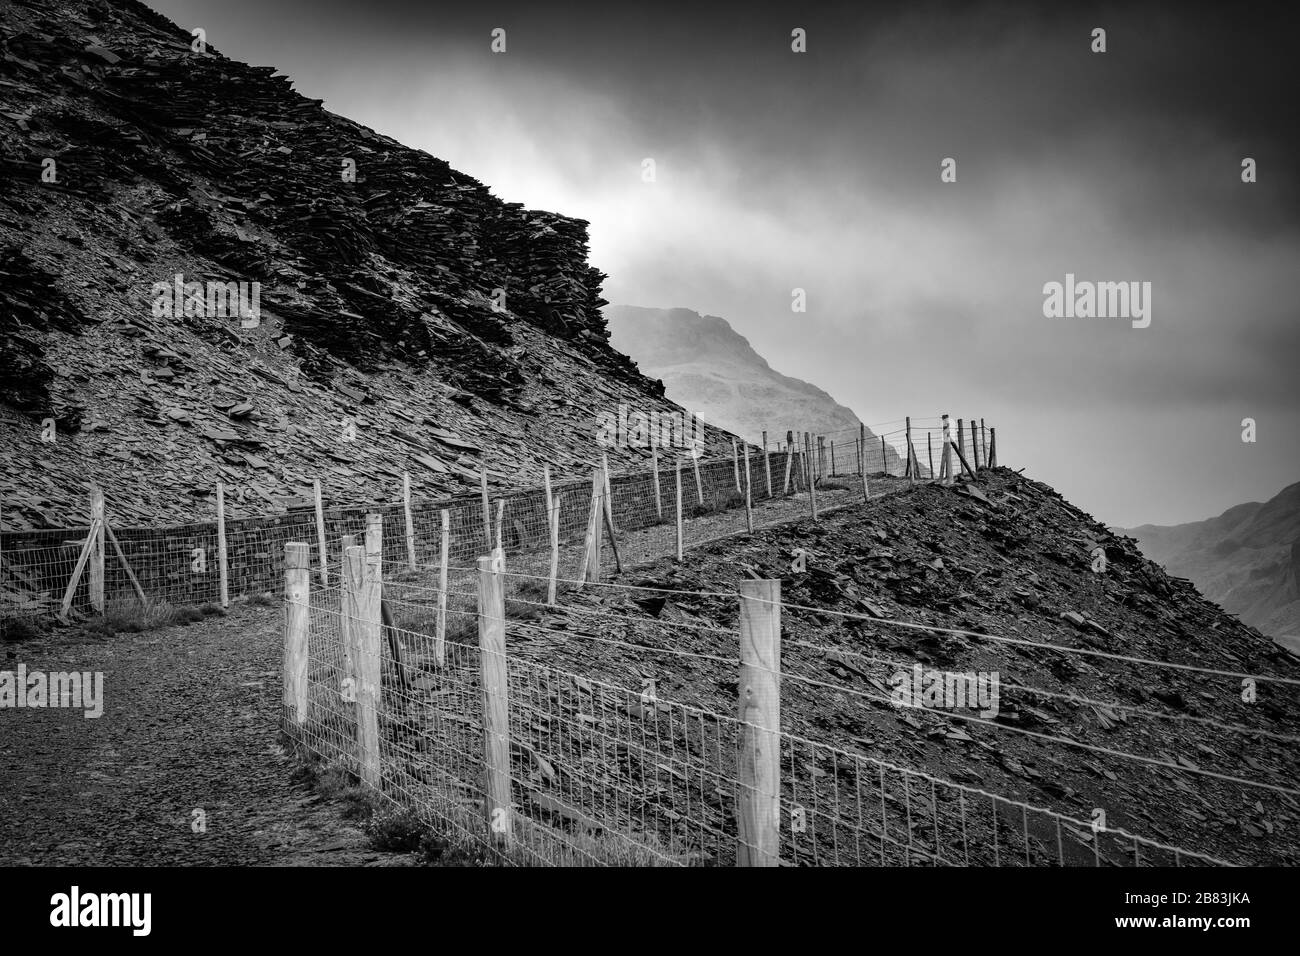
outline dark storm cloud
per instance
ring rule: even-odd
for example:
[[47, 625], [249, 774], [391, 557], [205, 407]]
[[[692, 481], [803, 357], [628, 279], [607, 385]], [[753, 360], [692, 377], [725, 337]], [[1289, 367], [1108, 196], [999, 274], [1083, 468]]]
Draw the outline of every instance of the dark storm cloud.
[[[1300, 349], [1293, 280], [1300, 249], [1294, 110], [1298, 62], [1280, 6], [945, 4], [642, 4], [620, 5], [160, 0], [154, 6], [184, 26], [205, 25], [210, 41], [229, 56], [282, 67], [308, 96], [473, 174], [505, 198], [590, 219], [594, 263], [610, 274], [605, 293], [612, 301], [722, 314], [780, 371], [812, 380], [872, 422], [943, 411], [998, 418], [1010, 458], [1112, 522], [1187, 520], [1272, 493], [1296, 477], [1300, 459], [1281, 424], [1300, 413], [1293, 371]], [[1151, 281], [1153, 324], [1043, 318], [1043, 285], [1070, 272], [1082, 279]], [[1272, 442], [1243, 450], [1236, 425], [1245, 414], [1271, 421]], [[1117, 455], [1148, 479], [1176, 468], [1184, 478], [1171, 490], [1153, 480], [1115, 481], [1108, 471]], [[1223, 445], [1212, 469], [1204, 464], [1207, 422]], [[1259, 183], [1242, 185], [1239, 162], [1247, 155], [1258, 161]], [[808, 54], [788, 52], [793, 26], [807, 28]], [[507, 28], [508, 55], [489, 52], [489, 31]], [[809, 313], [791, 316], [791, 288], [807, 290]], [[957, 159], [958, 183], [939, 183], [939, 161]], [[1108, 53], [1090, 53], [1090, 30], [1107, 29]], [[656, 185], [639, 181], [645, 156], [659, 164]], [[1152, 456], [1152, 430], [1162, 436], [1163, 461]]]

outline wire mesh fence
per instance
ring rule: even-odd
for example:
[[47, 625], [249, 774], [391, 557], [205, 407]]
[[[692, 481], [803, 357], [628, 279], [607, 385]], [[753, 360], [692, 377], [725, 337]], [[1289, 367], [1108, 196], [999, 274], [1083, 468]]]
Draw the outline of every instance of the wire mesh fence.
[[[306, 625], [299, 637], [307, 661], [303, 712], [286, 705], [285, 722], [290, 735], [315, 757], [353, 772], [385, 799], [447, 835], [502, 862], [529, 865], [907, 865], [1153, 866], [1223, 864], [1217, 857], [1118, 829], [1097, 830], [1091, 821], [881, 759], [861, 739], [819, 740], [794, 732], [779, 706], [783, 652], [777, 637], [770, 658], [746, 656], [752, 615], [777, 614], [769, 633], [780, 635], [779, 603], [736, 594], [738, 630], [678, 622], [656, 636], [579, 601], [583, 581], [560, 593], [561, 611], [542, 615], [544, 580], [506, 568], [499, 554], [450, 573], [445, 587], [383, 579], [384, 627], [373, 627], [368, 647], [352, 637], [364, 624], [346, 585], [312, 588]], [[364, 653], [373, 655], [376, 689], [367, 718], [358, 683]], [[704, 688], [725, 685], [729, 673], [736, 707], [728, 714]], [[773, 699], [753, 700], [764, 671], [770, 671]], [[650, 662], [657, 655], [673, 658], [671, 669]], [[673, 694], [658, 684], [675, 671]], [[661, 589], [632, 588], [647, 597]]]

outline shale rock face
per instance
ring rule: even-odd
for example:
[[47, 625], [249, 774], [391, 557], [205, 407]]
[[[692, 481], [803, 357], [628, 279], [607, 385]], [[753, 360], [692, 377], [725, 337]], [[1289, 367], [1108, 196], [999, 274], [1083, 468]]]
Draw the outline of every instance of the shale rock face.
[[[572, 473], [593, 460], [596, 416], [621, 404], [672, 411], [659, 386], [607, 345], [600, 273], [588, 264], [586, 222], [505, 202], [446, 163], [330, 113], [293, 91], [286, 76], [231, 60], [137, 2], [0, 2], [0, 314], [0, 440], [13, 451], [0, 474], [5, 529], [84, 523], [84, 480], [98, 478], [116, 515], [151, 522], [210, 516], [214, 483], [226, 480], [235, 510], [275, 510], [303, 495], [318, 476], [333, 500], [391, 499], [393, 477], [409, 469], [418, 492], [444, 493], [471, 479], [483, 457], [493, 481], [539, 479], [542, 461]], [[221, 309], [226, 291], [255, 294], [255, 308]], [[612, 450], [613, 465], [649, 452]]]

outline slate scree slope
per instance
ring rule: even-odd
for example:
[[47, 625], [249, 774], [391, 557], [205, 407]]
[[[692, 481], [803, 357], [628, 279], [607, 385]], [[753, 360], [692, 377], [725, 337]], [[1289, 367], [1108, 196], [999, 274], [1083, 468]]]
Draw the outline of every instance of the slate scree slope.
[[[612, 349], [600, 310], [602, 274], [587, 262], [587, 223], [503, 201], [448, 164], [328, 112], [269, 68], [236, 63], [137, 2], [2, 3], [0, 48], [0, 402], [4, 530], [85, 524], [87, 478], [99, 481], [120, 524], [212, 520], [215, 482], [226, 481], [231, 516], [273, 512], [309, 495], [315, 477], [333, 502], [391, 501], [402, 471], [410, 471], [417, 494], [436, 495], [474, 487], [483, 461], [493, 486], [540, 482], [544, 462], [558, 474], [586, 474], [597, 452], [598, 415], [626, 403], [647, 413], [680, 411], [626, 357]], [[185, 283], [257, 283], [257, 319], [186, 307]], [[610, 448], [611, 466], [648, 464], [649, 450]], [[730, 451], [730, 441], [709, 427], [710, 452]]]

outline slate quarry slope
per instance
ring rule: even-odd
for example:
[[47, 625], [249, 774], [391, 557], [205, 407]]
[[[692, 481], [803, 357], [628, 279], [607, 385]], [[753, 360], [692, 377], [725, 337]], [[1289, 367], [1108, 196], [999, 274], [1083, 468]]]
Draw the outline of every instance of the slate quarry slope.
[[[638, 569], [626, 583], [682, 591], [651, 597], [640, 591], [566, 598], [571, 607], [537, 614], [536, 624], [558, 633], [535, 649], [522, 642], [518, 650], [554, 666], [617, 685], [632, 677], [654, 679], [659, 698], [723, 715], [736, 712], [736, 667], [715, 661], [736, 657], [737, 602], [725, 595], [748, 577], [782, 579], [782, 731], [1087, 822], [1104, 809], [1106, 826], [1233, 863], [1300, 864], [1300, 803], [1288, 792], [1300, 779], [1300, 695], [1294, 685], [1258, 682], [1254, 702], [1245, 702], [1239, 673], [1300, 679], [1300, 661], [1144, 558], [1132, 540], [1113, 533], [1042, 484], [1001, 467], [980, 474], [981, 498], [933, 484], [808, 520], [696, 548], [685, 566], [668, 559]], [[891, 706], [892, 674], [917, 664], [934, 671], [999, 673], [1000, 713], [982, 724], [936, 710]], [[1131, 865], [1131, 848], [1110, 838], [1097, 843], [1087, 827], [1064, 827], [1062, 849], [1070, 864]], [[562, 636], [586, 634], [594, 611], [607, 618], [598, 635], [660, 651], [601, 646]], [[970, 853], [989, 858], [990, 833], [970, 830]], [[1035, 834], [1044, 851], [1036, 864], [1056, 862], [1056, 835]], [[944, 832], [960, 832], [951, 802], [939, 804]], [[941, 633], [904, 628], [887, 621], [905, 621], [967, 633]], [[1105, 574], [1091, 571], [1096, 546], [1109, 556]], [[944, 860], [962, 860], [961, 840], [943, 845]], [[1003, 824], [1018, 832], [1020, 815], [1005, 806]], [[806, 551], [806, 570], [792, 569], [794, 549]], [[916, 817], [922, 844], [930, 828]], [[1263, 788], [1229, 781], [1226, 776], [1267, 785]]]
[[[275, 512], [302, 500], [318, 477], [332, 502], [392, 501], [401, 472], [410, 470], [417, 494], [440, 494], [470, 487], [484, 462], [493, 485], [540, 481], [543, 462], [558, 473], [582, 473], [593, 459], [598, 414], [626, 403], [649, 412], [677, 410], [654, 382], [608, 345], [600, 294], [603, 275], [588, 263], [586, 222], [501, 201], [467, 174], [337, 115], [293, 91], [287, 77], [195, 47], [191, 34], [134, 1], [0, 2], [0, 349], [0, 482], [6, 530], [85, 524], [85, 481], [98, 480], [119, 523], [168, 524], [212, 517], [215, 481], [226, 481], [232, 515]], [[154, 285], [179, 277], [183, 283], [258, 283], [260, 308], [256, 325], [239, 316], [169, 314]], [[615, 468], [649, 451], [609, 450]], [[719, 431], [709, 430], [717, 450], [730, 449]]]

